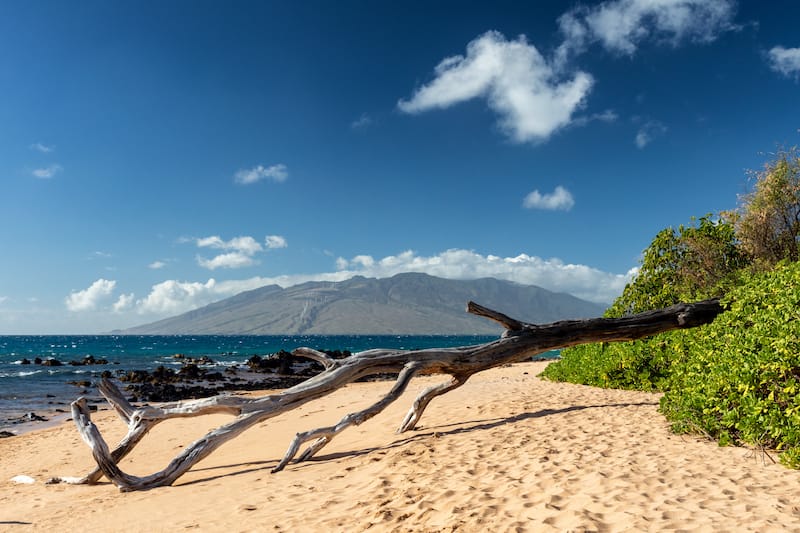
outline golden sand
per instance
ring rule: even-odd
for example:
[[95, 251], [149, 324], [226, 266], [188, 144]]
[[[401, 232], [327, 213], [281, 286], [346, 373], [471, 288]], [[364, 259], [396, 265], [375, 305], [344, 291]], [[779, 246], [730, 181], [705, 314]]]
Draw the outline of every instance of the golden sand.
[[[169, 487], [124, 494], [106, 481], [94, 486], [44, 485], [47, 477], [85, 474], [92, 466], [91, 456], [71, 422], [0, 441], [0, 531], [228, 531], [478, 531], [800, 531], [800, 473], [772, 463], [767, 456], [742, 448], [722, 448], [707, 440], [671, 434], [663, 417], [657, 412], [659, 395], [546, 382], [535, 377], [547, 363], [527, 363], [482, 372], [461, 388], [433, 401], [415, 432], [397, 435], [394, 431], [417, 392], [445, 377], [416, 378], [401, 399], [371, 421], [342, 433], [311, 462], [289, 465], [282, 473], [270, 474], [295, 432], [333, 423], [344, 414], [364, 407], [389, 389], [390, 383], [353, 384], [334, 394], [254, 428], [226, 444]], [[186, 444], [230, 418], [218, 415], [163, 422], [120, 464], [124, 471], [141, 476], [162, 469]], [[110, 411], [97, 413], [95, 421], [112, 444], [124, 434], [124, 426]], [[11, 481], [18, 474], [32, 477], [32, 485]]]

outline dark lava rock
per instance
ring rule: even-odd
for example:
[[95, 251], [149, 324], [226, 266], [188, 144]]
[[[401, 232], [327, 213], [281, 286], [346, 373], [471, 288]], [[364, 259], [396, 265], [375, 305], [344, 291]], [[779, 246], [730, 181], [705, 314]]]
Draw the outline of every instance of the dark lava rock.
[[120, 381], [134, 383], [143, 383], [149, 381], [150, 375], [147, 371], [143, 370], [132, 370], [127, 372], [123, 372], [119, 377]]
[[323, 350], [324, 353], [333, 359], [343, 359], [351, 356], [353, 354], [348, 350], [340, 350]]
[[91, 355], [89, 355], [84, 357], [81, 361], [76, 361], [74, 360], [69, 362], [70, 365], [75, 366], [100, 365], [106, 365], [110, 363], [107, 360], [102, 358], [98, 359]]
[[178, 373], [181, 378], [194, 380], [198, 379], [202, 376], [204, 372], [194, 363], [190, 363], [183, 366]]
[[38, 415], [33, 412], [29, 412], [16, 419], [12, 420], [13, 423], [41, 422], [48, 421], [46, 417]]

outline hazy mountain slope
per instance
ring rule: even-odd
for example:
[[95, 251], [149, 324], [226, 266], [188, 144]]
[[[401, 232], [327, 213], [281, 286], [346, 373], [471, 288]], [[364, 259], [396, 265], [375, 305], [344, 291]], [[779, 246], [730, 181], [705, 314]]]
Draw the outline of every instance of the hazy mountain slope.
[[118, 332], [126, 334], [442, 334], [494, 334], [501, 330], [493, 322], [466, 314], [464, 309], [467, 301], [472, 300], [516, 318], [535, 323], [550, 322], [563, 319], [601, 316], [604, 307], [566, 294], [551, 292], [536, 286], [530, 286], [489, 278], [468, 281], [443, 279], [417, 273], [407, 273], [384, 279], [365, 278], [358, 276], [343, 282], [311, 282], [283, 289], [277, 286], [268, 286], [238, 294], [232, 297], [180, 315]]

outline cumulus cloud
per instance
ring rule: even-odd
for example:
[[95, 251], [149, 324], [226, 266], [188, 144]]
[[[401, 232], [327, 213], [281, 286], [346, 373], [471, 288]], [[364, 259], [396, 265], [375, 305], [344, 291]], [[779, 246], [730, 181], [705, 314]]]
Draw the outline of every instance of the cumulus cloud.
[[466, 56], [460, 55], [443, 59], [435, 69], [436, 79], [416, 90], [411, 99], [399, 101], [398, 108], [405, 113], [418, 113], [437, 108], [441, 109], [475, 98], [485, 98], [489, 107], [499, 115], [501, 128], [516, 142], [542, 141], [569, 123], [573, 113], [582, 105], [593, 84], [593, 79], [588, 73], [578, 71], [568, 79], [562, 79], [534, 46], [529, 44], [523, 35], [511, 42], [498, 32], [490, 31], [468, 43]]
[[59, 164], [54, 164], [46, 167], [34, 169], [31, 173], [34, 177], [42, 179], [49, 179], [53, 177], [64, 169]]
[[277, 278], [254, 277], [241, 280], [217, 281], [213, 277], [204, 282], [197, 282], [173, 280], [167, 280], [154, 285], [146, 297], [136, 300], [134, 308], [139, 315], [169, 316], [185, 312], [246, 291], [272, 284], [279, 284], [285, 287], [313, 279], [317, 279], [329, 281], [337, 281], [344, 278], [339, 274], [334, 274], [333, 278], [327, 279], [327, 275], [322, 274], [321, 278], [300, 276], [294, 277], [285, 276]]
[[500, 32], [490, 31], [468, 43], [466, 54], [444, 58], [435, 68], [434, 79], [416, 90], [410, 98], [399, 100], [398, 107], [401, 111], [412, 114], [444, 108], [476, 98], [485, 99], [489, 108], [499, 116], [500, 126], [515, 142], [538, 142], [546, 140], [556, 132], [571, 124], [581, 126], [595, 119], [610, 121], [616, 119], [615, 115], [605, 114], [576, 117], [574, 113], [585, 105], [593, 84], [593, 76], [570, 66], [571, 60], [596, 42], [612, 53], [632, 55], [643, 42], [648, 40], [677, 46], [685, 42], [711, 42], [724, 32], [737, 29], [733, 22], [736, 3], [732, 0], [612, 0], [592, 6], [580, 6], [564, 13], [557, 21], [564, 40], [551, 57], [546, 58], [523, 36], [508, 41]]
[[639, 129], [634, 140], [635, 145], [640, 149], [644, 148], [656, 138], [666, 133], [667, 127], [658, 121], [651, 120], [644, 123]]
[[37, 151], [41, 153], [50, 153], [54, 151], [54, 147], [52, 146], [48, 146], [44, 144], [40, 143], [37, 142], [30, 145], [29, 148], [32, 150]]
[[286, 248], [288, 245], [286, 240], [284, 237], [277, 235], [268, 235], [265, 239], [265, 244], [268, 249], [273, 249]]
[[255, 254], [263, 249], [260, 243], [250, 236], [242, 236], [236, 237], [226, 242], [218, 236], [207, 237], [196, 239], [197, 246], [202, 248], [205, 247], [227, 250], [234, 250], [249, 255]]
[[148, 268], [156, 270], [164, 268], [167, 264], [163, 261], [157, 260], [148, 265]]
[[286, 165], [282, 164], [278, 164], [267, 167], [259, 165], [250, 169], [242, 169], [236, 172], [234, 176], [234, 181], [239, 184], [248, 185], [264, 180], [270, 180], [278, 183], [286, 181], [289, 175]]
[[591, 6], [578, 6], [558, 18], [559, 28], [566, 39], [557, 53], [562, 62], [568, 55], [581, 52], [591, 43], [598, 42], [608, 51], [629, 55], [633, 55], [641, 43], [647, 40], [653, 40], [677, 46], [684, 42], [711, 42], [718, 38], [720, 34], [738, 28], [732, 23], [736, 8], [734, 0], [614, 0]]
[[574, 199], [572, 195], [568, 190], [561, 186], [557, 186], [553, 193], [542, 194], [537, 190], [533, 191], [526, 196], [523, 202], [523, 207], [531, 209], [558, 210], [569, 211], [574, 205]]
[[97, 279], [89, 288], [79, 291], [73, 291], [65, 300], [65, 304], [68, 310], [73, 312], [90, 311], [94, 310], [111, 296], [116, 285], [116, 280]]
[[193, 309], [231, 295], [218, 292], [216, 281], [212, 278], [205, 283], [193, 282], [182, 282], [175, 280], [168, 280], [155, 285], [151, 288], [151, 292], [144, 298], [137, 301], [137, 310], [141, 313], [151, 313], [163, 315], [174, 314]]
[[796, 78], [800, 77], [800, 48], [785, 48], [781, 46], [776, 46], [769, 50], [767, 56], [769, 63], [771, 69], [787, 77], [792, 77]]
[[353, 275], [382, 278], [405, 272], [419, 272], [450, 279], [475, 279], [485, 277], [493, 277], [525, 284], [537, 285], [552, 291], [569, 293], [588, 300], [600, 303], [609, 303], [618, 296], [633, 274], [633, 270], [625, 274], [611, 274], [585, 265], [567, 264], [558, 259], [544, 259], [526, 254], [521, 254], [514, 257], [501, 257], [493, 255], [482, 255], [470, 250], [452, 249], [433, 256], [425, 257], [410, 251], [376, 260], [369, 256], [357, 256], [349, 261], [340, 257], [336, 264], [345, 280]]
[[450, 279], [472, 279], [490, 277], [539, 286], [552, 291], [569, 293], [593, 302], [608, 304], [616, 298], [636, 273], [635, 267], [624, 274], [609, 273], [585, 265], [565, 263], [558, 259], [544, 259], [526, 254], [509, 257], [479, 254], [471, 250], [452, 249], [432, 256], [421, 256], [412, 251], [376, 259], [369, 255], [356, 255], [350, 260], [341, 257], [336, 260], [336, 271], [319, 273], [260, 277], [219, 282], [212, 278], [205, 283], [169, 280], [154, 285], [147, 296], [136, 301], [135, 308], [138, 314], [165, 316], [186, 312], [245, 291], [269, 285], [278, 285], [285, 288], [311, 281], [339, 282], [349, 279], [356, 275], [384, 278], [405, 272], [419, 272]]
[[229, 253], [220, 254], [210, 259], [197, 256], [197, 261], [200, 266], [207, 269], [214, 270], [218, 268], [241, 268], [251, 266], [258, 263], [251, 255], [240, 252], [227, 252]]
[[112, 308], [115, 313], [121, 313], [128, 310], [132, 308], [134, 304], [134, 293], [124, 294], [120, 295], [116, 302], [113, 304]]
[[197, 255], [197, 261], [200, 266], [212, 270], [219, 268], [241, 268], [259, 264], [254, 257], [257, 253], [270, 249], [286, 248], [288, 246], [285, 238], [278, 235], [267, 235], [263, 245], [251, 236], [239, 236], [226, 241], [218, 236], [212, 236], [194, 239], [197, 246], [201, 248], [209, 248], [222, 250], [226, 253], [221, 253], [210, 259]]

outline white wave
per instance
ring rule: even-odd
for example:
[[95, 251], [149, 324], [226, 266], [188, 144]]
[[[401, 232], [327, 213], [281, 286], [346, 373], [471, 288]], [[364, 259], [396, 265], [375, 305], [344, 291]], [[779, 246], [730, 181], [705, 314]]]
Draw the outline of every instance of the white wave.
[[25, 377], [43, 372], [40, 369], [35, 371], [19, 372], [0, 372], [0, 378], [15, 377]]

